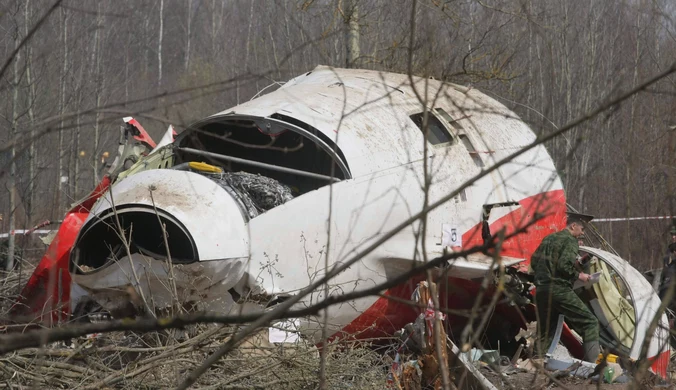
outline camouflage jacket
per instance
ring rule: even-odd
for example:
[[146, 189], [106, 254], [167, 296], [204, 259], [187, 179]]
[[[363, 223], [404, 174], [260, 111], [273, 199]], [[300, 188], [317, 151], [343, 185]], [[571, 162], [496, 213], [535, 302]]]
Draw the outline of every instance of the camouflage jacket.
[[577, 240], [568, 230], [562, 230], [545, 237], [531, 258], [531, 267], [535, 276], [535, 283], [536, 287], [549, 287], [558, 286], [572, 288], [573, 283], [578, 279], [579, 272], [575, 267], [575, 262], [578, 255], [579, 248]]

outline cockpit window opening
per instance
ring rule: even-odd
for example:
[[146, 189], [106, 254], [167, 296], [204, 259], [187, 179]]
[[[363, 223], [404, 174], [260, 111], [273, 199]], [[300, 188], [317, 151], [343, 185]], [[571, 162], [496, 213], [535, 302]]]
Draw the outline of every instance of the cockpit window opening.
[[466, 134], [459, 134], [459, 137], [465, 147], [470, 155], [473, 161], [479, 168], [483, 168], [484, 164], [477, 151], [476, 151], [469, 138]]
[[175, 141], [176, 166], [187, 162], [203, 162], [217, 166], [228, 172], [246, 172], [274, 179], [291, 188], [295, 197], [324, 186], [334, 181], [349, 179], [350, 175], [339, 148], [319, 131], [300, 122], [290, 123], [289, 118], [280, 116], [262, 117], [239, 115], [234, 114], [215, 117], [193, 125]]
[[[428, 111], [428, 116], [427, 125], [429, 130], [428, 133], [428, 140], [433, 146], [446, 145], [450, 145], [453, 141], [453, 137], [447, 129], [434, 114]], [[410, 116], [410, 118], [423, 133], [424, 135], [423, 120], [423, 113], [417, 113]]]
[[458, 133], [464, 132], [464, 128], [457, 118], [456, 120], [442, 108], [435, 108], [435, 111], [445, 120], [457, 131], [460, 132]]
[[311, 133], [322, 141], [327, 145], [331, 146], [335, 151], [340, 159], [349, 172], [349, 166], [347, 160], [344, 155], [341, 149], [337, 147], [333, 141], [323, 133], [310, 125], [294, 118], [289, 116], [278, 113], [272, 114], [270, 118], [278, 119], [285, 122], [292, 124], [301, 128]]
[[485, 165], [479, 154], [474, 147], [471, 141], [466, 133], [465, 129], [460, 122], [460, 119], [455, 119], [447, 112], [442, 108], [435, 108], [435, 110], [449, 125], [453, 127], [455, 131], [457, 136], [460, 140], [467, 150], [476, 166], [482, 169]]

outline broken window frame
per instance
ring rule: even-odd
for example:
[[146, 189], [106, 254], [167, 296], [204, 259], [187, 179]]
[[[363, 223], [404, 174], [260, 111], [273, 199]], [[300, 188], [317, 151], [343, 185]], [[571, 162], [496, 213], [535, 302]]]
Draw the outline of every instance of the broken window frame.
[[[249, 121], [254, 122], [262, 133], [272, 136], [280, 134], [284, 131], [276, 131], [279, 129], [289, 130], [302, 136], [312, 141], [327, 153], [336, 164], [341, 171], [346, 180], [352, 178], [347, 162], [343, 154], [335, 144], [326, 136], [326, 141], [313, 133], [289, 121], [273, 118], [272, 115], [281, 115], [276, 113], [266, 117], [228, 113], [227, 114], [215, 116], [190, 126], [190, 128], [197, 129], [213, 123], [221, 123], [231, 121]], [[178, 145], [181, 141], [189, 132], [182, 132], [174, 143]], [[327, 141], [331, 142], [335, 149], [328, 145]], [[317, 132], [322, 132], [308, 125]], [[290, 118], [295, 121], [301, 122], [295, 118]]]
[[[96, 273], [114, 264], [119, 260], [127, 256], [124, 240], [120, 239], [119, 230], [138, 236], [142, 235], [144, 239], [140, 240], [129, 236], [128, 250], [133, 254], [138, 253], [146, 257], [164, 262], [170, 252], [172, 264], [191, 264], [199, 261], [199, 252], [191, 233], [184, 224], [170, 213], [152, 206], [127, 204], [118, 206], [107, 210], [96, 218], [90, 219], [82, 228], [70, 254], [69, 271], [79, 275], [84, 275]], [[134, 229], [134, 223], [140, 222], [147, 222], [144, 228]], [[151, 249], [144, 243], [154, 243], [159, 252]], [[167, 244], [163, 240], [164, 235], [168, 236], [172, 235]], [[102, 253], [109, 253], [101, 260], [99, 258]], [[182, 250], [178, 252], [174, 246], [180, 246]], [[164, 252], [169, 244], [169, 252]], [[106, 238], [115, 240], [110, 243]], [[137, 245], [140, 241], [145, 245]], [[82, 266], [90, 268], [85, 270]], [[129, 218], [134, 222], [129, 222]]]
[[[331, 138], [317, 129], [295, 118], [275, 113], [265, 117], [229, 112], [200, 121], [188, 127], [188, 131], [181, 133], [174, 142], [174, 152], [178, 154], [179, 163], [184, 158], [184, 154], [192, 154], [251, 167], [252, 170], [238, 168], [244, 171], [254, 173], [259, 169], [265, 169], [300, 178], [304, 177], [308, 180], [314, 180], [316, 184], [310, 184], [311, 189], [301, 190], [301, 194], [320, 188], [332, 182], [347, 180], [352, 178], [345, 156]], [[323, 154], [327, 165], [324, 167], [334, 166], [333, 174], [329, 175], [327, 170], [323, 173], [316, 173], [311, 169], [305, 169], [301, 167], [294, 167], [286, 164], [284, 158], [266, 162], [257, 157], [243, 156], [236, 157], [225, 152], [214, 153], [200, 148], [198, 149], [184, 145], [186, 138], [204, 133], [208, 135], [214, 131], [207, 128], [215, 126], [226, 129], [231, 126], [240, 127], [251, 127], [252, 131], [266, 135], [272, 138], [282, 137], [284, 133], [290, 132], [304, 140], [307, 148], [310, 144]], [[269, 177], [280, 179], [274, 175]]]
[[457, 133], [464, 133], [464, 127], [459, 122], [460, 119], [453, 119], [453, 117], [446, 111], [442, 108], [437, 106], [434, 110], [437, 114], [443, 118], [449, 125], [455, 129]]
[[[616, 268], [603, 254], [599, 253], [593, 248], [589, 248], [580, 247], [579, 252], [580, 255], [586, 254], [596, 258], [600, 262], [604, 263], [613, 287], [617, 290], [618, 294], [634, 309], [633, 318], [634, 327], [631, 339], [631, 344], [626, 344], [626, 339], [622, 340], [618, 337], [612, 326], [608, 323], [618, 321], [616, 317], [607, 317], [607, 313], [599, 306], [603, 313], [606, 323], [600, 318], [596, 308], [591, 303], [594, 297], [607, 301], [608, 299], [605, 295], [598, 297], [595, 287], [596, 283], [590, 287], [593, 291], [592, 293], [585, 292], [586, 288], [582, 282], [576, 282], [573, 286], [573, 290], [581, 299], [584, 304], [599, 321], [600, 331], [600, 341], [602, 344], [611, 344], [617, 350], [613, 353], [618, 353], [622, 355], [629, 356], [634, 344], [637, 340], [639, 328], [637, 325], [640, 313], [636, 312], [636, 300], [626, 276], [621, 270]], [[583, 265], [583, 271], [587, 273], [594, 273], [590, 269], [590, 263]], [[615, 326], [624, 327], [621, 323]]]
[[[423, 127], [423, 123], [418, 124], [418, 120], [413, 118], [419, 116], [422, 121], [424, 117], [424, 112], [417, 112], [409, 115], [409, 118], [421, 132], [430, 146], [435, 149], [444, 148], [452, 145], [456, 142], [456, 138], [454, 135], [437, 115], [431, 110], [427, 110], [428, 118], [427, 126], [429, 131], [426, 138]], [[431, 122], [436, 121], [437, 126], [449, 140], [441, 141], [437, 134], [432, 130]], [[439, 141], [435, 143], [432, 139], [432, 136]]]
[[440, 107], [436, 107], [434, 110], [437, 114], [443, 118], [445, 122], [449, 124], [455, 131], [454, 138], [460, 141], [467, 150], [475, 165], [480, 168], [484, 168], [485, 164], [476, 150], [471, 140], [464, 127], [460, 122], [461, 119], [455, 119], [446, 111]]

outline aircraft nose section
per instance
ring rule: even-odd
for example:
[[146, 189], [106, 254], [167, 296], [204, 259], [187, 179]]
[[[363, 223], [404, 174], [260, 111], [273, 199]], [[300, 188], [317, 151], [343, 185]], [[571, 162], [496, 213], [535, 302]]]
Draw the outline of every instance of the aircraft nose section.
[[132, 254], [137, 253], [156, 259], [169, 260], [175, 264], [188, 264], [199, 260], [199, 252], [193, 236], [186, 226], [174, 215], [162, 210], [140, 204], [127, 204], [106, 210], [95, 217], [78, 238], [72, 255], [70, 271], [79, 274], [85, 274], [97, 271], [115, 261]]
[[197, 173], [165, 169], [158, 169], [139, 173], [122, 180], [97, 202], [77, 237], [71, 256], [69, 269], [75, 283], [81, 286], [100, 303], [121, 301], [120, 296], [129, 297], [129, 287], [133, 287], [141, 297], [151, 295], [157, 306], [169, 304], [175, 299], [199, 300], [201, 293], [217, 284], [226, 291], [242, 279], [249, 254], [248, 220], [237, 199], [216, 181]]

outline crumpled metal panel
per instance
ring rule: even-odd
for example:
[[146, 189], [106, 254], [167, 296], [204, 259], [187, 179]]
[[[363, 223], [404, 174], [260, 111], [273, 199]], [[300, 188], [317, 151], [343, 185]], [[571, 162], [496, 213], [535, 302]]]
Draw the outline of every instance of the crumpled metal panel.
[[193, 239], [198, 250], [200, 261], [249, 257], [249, 236], [246, 219], [238, 203], [233, 196], [212, 180], [197, 173], [167, 169], [153, 169], [135, 174], [117, 182], [108, 193], [103, 196], [92, 209], [86, 224], [95, 219], [113, 207], [144, 206], [158, 209], [172, 215], [183, 224]]
[[[170, 307], [178, 297], [181, 301], [217, 300], [230, 297], [226, 291], [236, 285], [244, 276], [247, 265], [246, 257], [221, 261], [199, 262], [188, 264], [173, 264], [171, 272], [165, 262], [156, 260], [135, 252], [130, 256], [125, 256], [107, 267], [103, 267], [98, 271], [87, 275], [72, 274], [72, 279], [84, 292], [80, 291], [79, 297], [74, 297], [74, 304], [86, 294], [96, 301], [104, 308], [112, 312], [122, 310], [130, 302], [139, 308], [148, 305], [153, 305], [158, 308]], [[133, 287], [137, 294], [131, 293], [127, 286]], [[143, 297], [147, 301], [142, 303]]]

